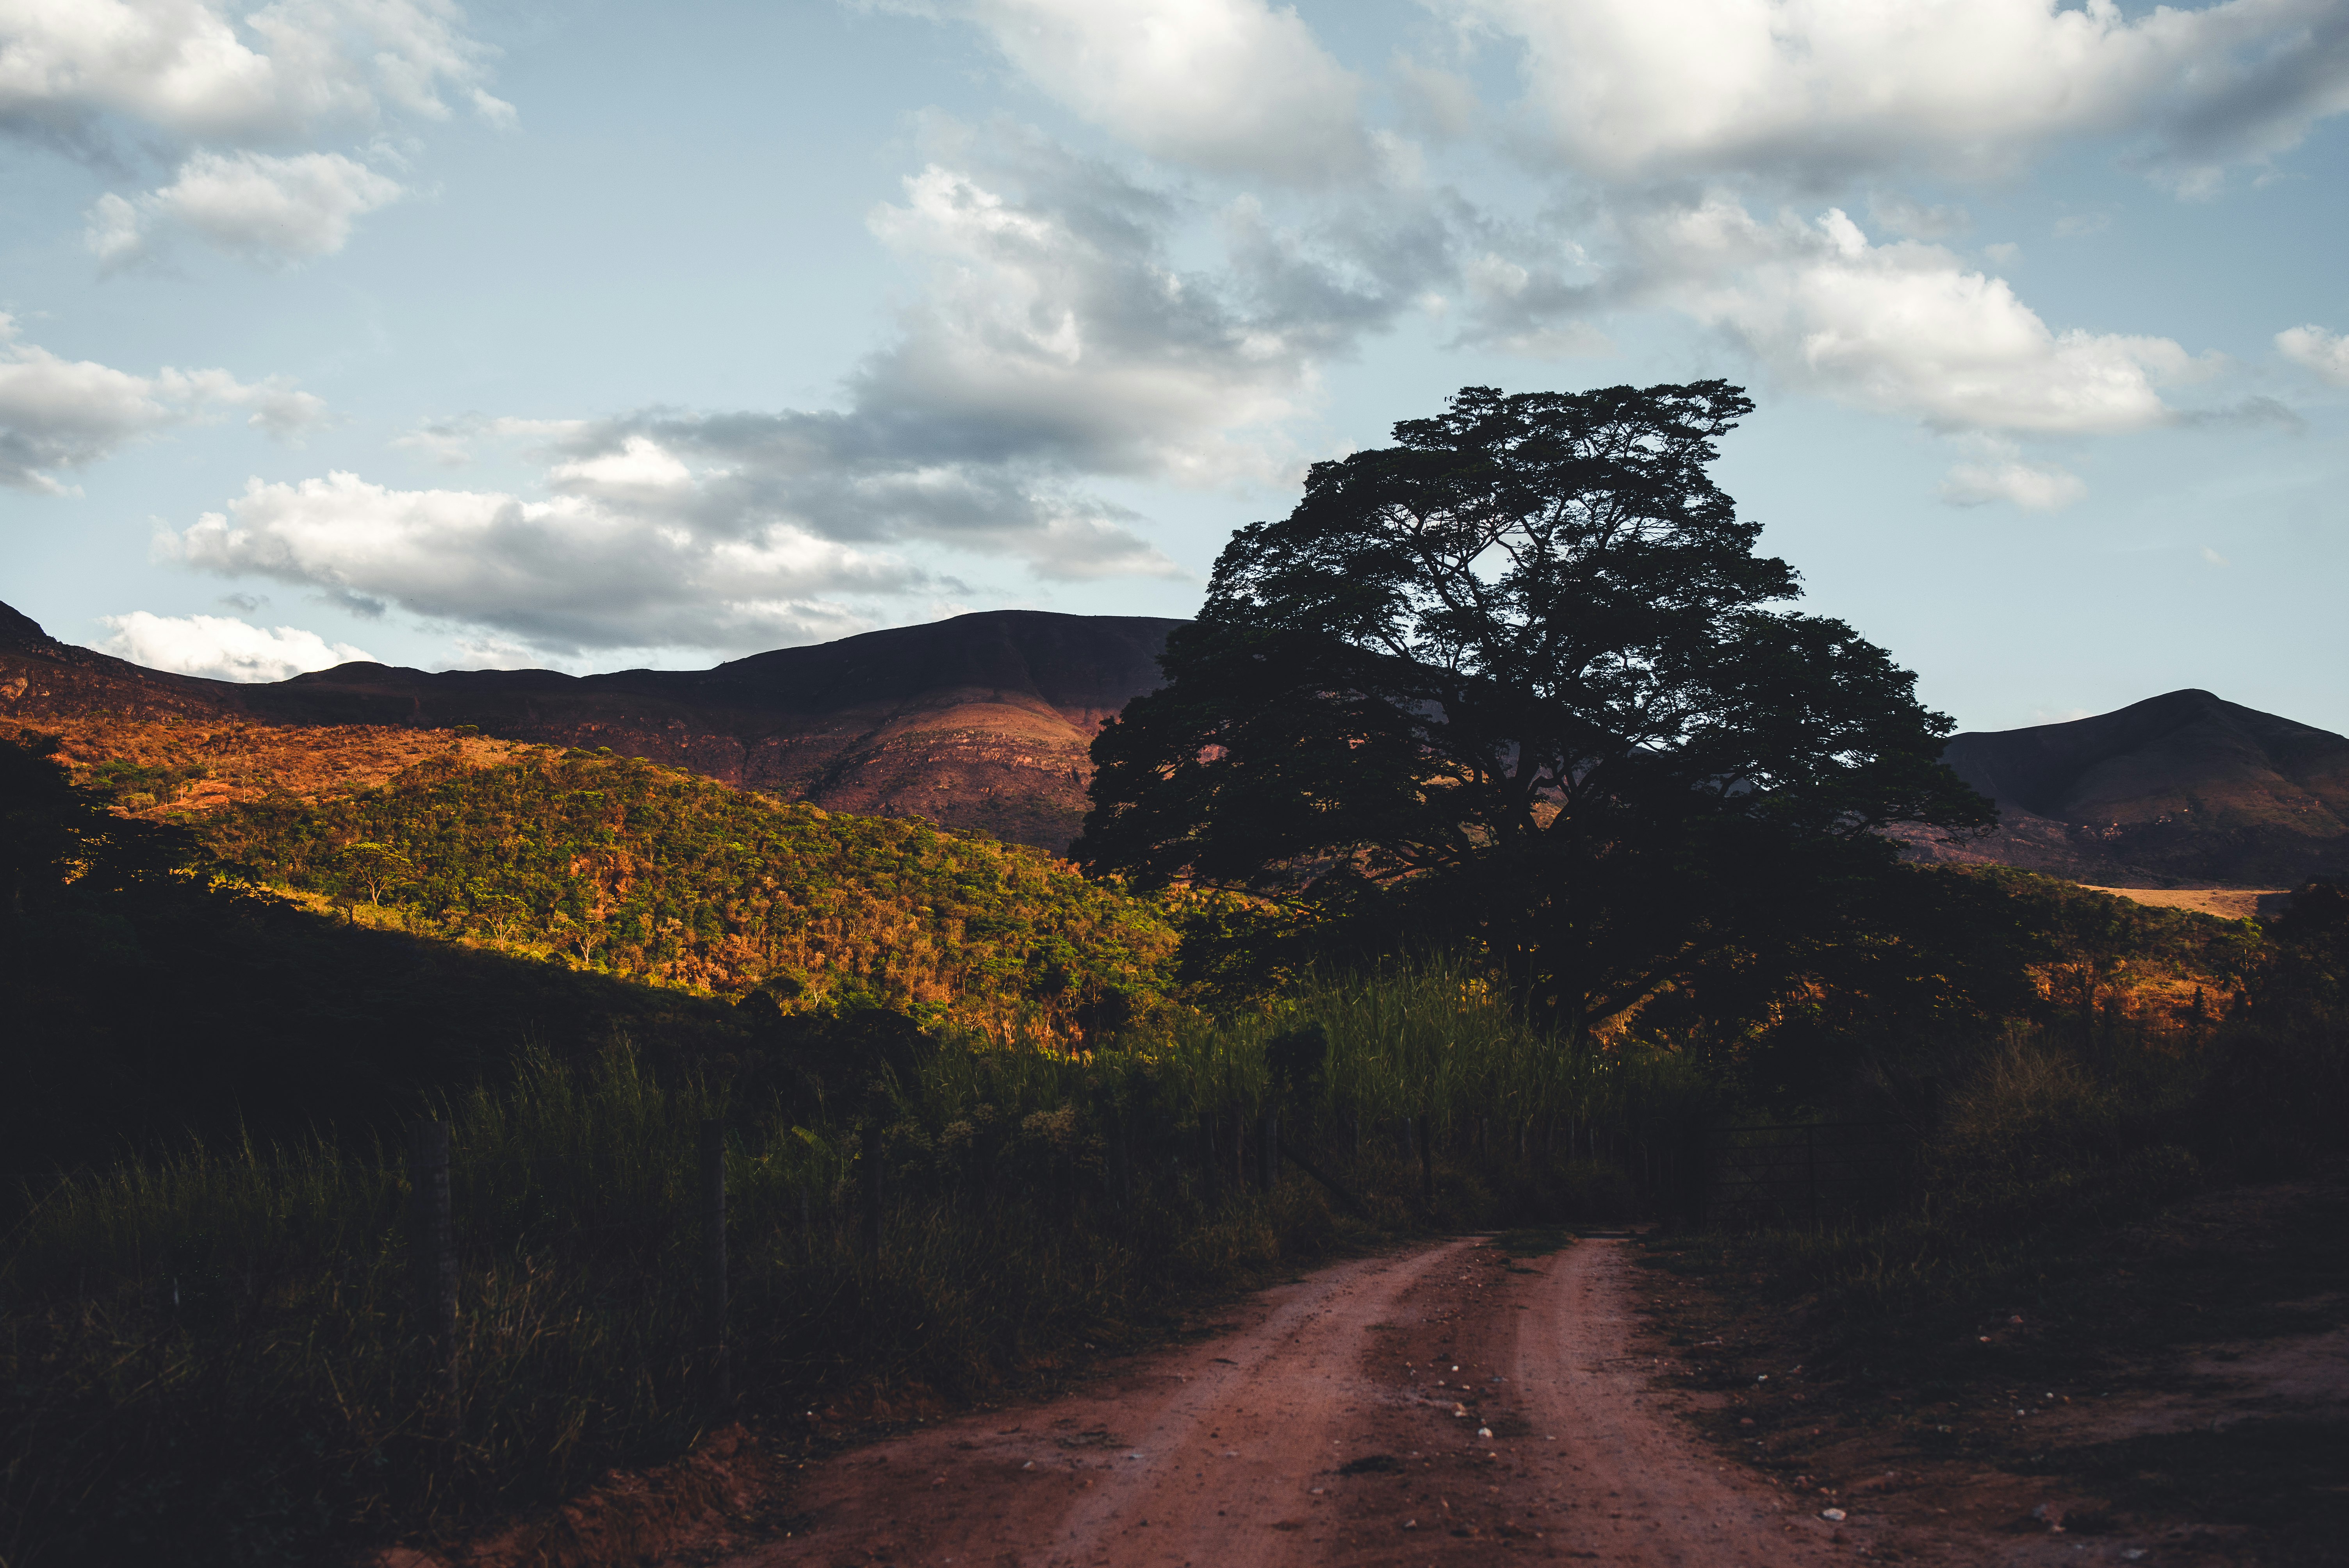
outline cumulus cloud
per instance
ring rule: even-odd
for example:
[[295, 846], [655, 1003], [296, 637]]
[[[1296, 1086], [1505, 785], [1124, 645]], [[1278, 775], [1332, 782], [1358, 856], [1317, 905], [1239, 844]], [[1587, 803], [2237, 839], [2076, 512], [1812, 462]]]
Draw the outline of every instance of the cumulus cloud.
[[404, 195], [401, 184], [340, 153], [316, 152], [284, 158], [243, 151], [227, 155], [200, 151], [183, 162], [171, 184], [129, 200], [111, 192], [101, 197], [88, 213], [85, 243], [109, 271], [150, 260], [174, 229], [192, 233], [215, 248], [256, 263], [283, 264], [335, 253], [346, 246], [354, 220]]
[[1756, 171], [1816, 182], [1909, 165], [1971, 177], [2007, 172], [2057, 140], [2087, 136], [2125, 139], [2185, 188], [2205, 187], [2220, 168], [2295, 146], [2317, 120], [2349, 108], [2349, 13], [2329, 0], [2231, 0], [2193, 10], [2160, 6], [2129, 17], [2111, 0], [2069, 8], [2049, 0], [1452, 0], [1447, 9], [1464, 25], [1511, 38], [1521, 46], [1528, 109], [1544, 126], [1550, 151], [1576, 169], [1612, 181]]
[[2312, 324], [2291, 328], [2277, 334], [2273, 341], [2278, 350], [2288, 359], [2311, 371], [2333, 386], [2349, 386], [2349, 338]]
[[1097, 194], [1063, 189], [1038, 201], [1017, 202], [972, 175], [935, 165], [905, 181], [905, 201], [877, 210], [870, 227], [894, 251], [925, 267], [930, 285], [922, 302], [903, 315], [898, 342], [870, 358], [854, 378], [854, 392], [874, 441], [988, 462], [1019, 454], [1096, 472], [1155, 473], [1210, 479], [1263, 466], [1254, 454], [1235, 448], [1230, 436], [1287, 418], [1309, 377], [1320, 321], [1238, 311], [1210, 278], [1183, 275], [1166, 262], [1146, 193], [1113, 186]]
[[1287, 183], [1308, 184], [1361, 173], [1372, 162], [1372, 145], [1360, 119], [1361, 82], [1329, 57], [1293, 8], [1276, 10], [1258, 0], [1131, 0], [1112, 5], [1088, 0], [906, 0], [894, 8], [968, 20], [981, 27], [1009, 63], [1045, 94], [1149, 156], [1221, 173], [1250, 174]]
[[1442, 141], [1467, 136], [1483, 110], [1473, 84], [1458, 74], [1427, 64], [1399, 52], [1392, 62], [1393, 89], [1408, 123], [1421, 134]]
[[1992, 438], [1975, 441], [1980, 459], [1952, 467], [1939, 490], [1945, 503], [1967, 509], [2002, 501], [2027, 511], [2055, 511], [2074, 503], [2087, 494], [2085, 483], [2075, 475], [2054, 464], [2023, 460], [2011, 443]]
[[102, 195], [86, 215], [86, 242], [109, 269], [149, 258], [167, 231], [181, 228], [231, 253], [273, 265], [332, 253], [347, 243], [354, 220], [398, 198], [404, 188], [370, 163], [317, 144], [340, 139], [367, 140], [394, 120], [446, 120], [453, 98], [492, 124], [511, 121], [512, 108], [486, 91], [488, 49], [464, 34], [457, 9], [443, 0], [278, 0], [254, 12], [218, 0], [78, 0], [15, 7], [0, 26], [0, 130], [119, 170], [163, 159], [173, 177], [151, 191]]
[[418, 615], [500, 633], [554, 654], [642, 645], [757, 647], [832, 634], [845, 614], [822, 595], [903, 592], [926, 581], [919, 570], [778, 521], [736, 518], [730, 527], [695, 526], [693, 478], [666, 455], [641, 446], [564, 467], [564, 492], [541, 501], [487, 490], [396, 490], [341, 471], [292, 484], [253, 481], [227, 508], [159, 542], [163, 552], [197, 569], [233, 576], [260, 576], [323, 590], [362, 614], [395, 604]]
[[2135, 430], [2173, 420], [2159, 387], [2203, 374], [2209, 366], [2168, 338], [2052, 329], [2001, 280], [1972, 268], [1941, 247], [1915, 241], [1875, 245], [1839, 208], [1813, 222], [1757, 220], [1733, 200], [1715, 199], [1698, 205], [1657, 210], [1632, 226], [1640, 260], [1627, 286], [1728, 332], [1787, 383], [1855, 407], [1910, 416], [1940, 431], [2000, 430], [2089, 434]]
[[474, 411], [450, 418], [426, 420], [388, 443], [394, 449], [408, 452], [436, 466], [455, 469], [470, 466], [475, 461], [475, 448], [481, 443], [514, 438], [561, 438], [585, 429], [586, 421], [492, 418]]
[[1882, 228], [1906, 238], [1929, 241], [1946, 239], [1963, 232], [1971, 227], [1971, 216], [1963, 207], [1951, 204], [1925, 204], [1901, 193], [1880, 191], [1871, 198], [1868, 210], [1872, 221]]
[[1573, 281], [1561, 268], [1537, 259], [1530, 265], [1492, 251], [1472, 256], [1463, 264], [1460, 281], [1471, 312], [1463, 339], [1533, 357], [1548, 358], [1604, 355], [1613, 349], [1604, 332], [1576, 315], [1595, 304], [1600, 291], [1588, 282]]
[[221, 368], [181, 371], [167, 367], [150, 377], [128, 373], [91, 361], [69, 361], [20, 339], [15, 320], [0, 314], [0, 483], [48, 495], [67, 492], [58, 470], [87, 467], [136, 440], [170, 428], [217, 417], [224, 410], [245, 410], [248, 424], [281, 439], [292, 438], [326, 417], [326, 404], [278, 377], [246, 384]]
[[437, 0], [278, 0], [255, 11], [222, 0], [76, 0], [13, 7], [0, 34], [0, 128], [97, 149], [110, 142], [109, 116], [200, 144], [277, 148], [337, 130], [371, 131], [391, 111], [433, 120], [448, 119], [447, 90], [494, 122], [511, 117], [512, 108], [486, 93], [488, 50], [463, 32], [456, 7]]
[[[2166, 427], [2296, 423], [2290, 410], [2266, 398], [2216, 410], [2181, 410], [2168, 401], [2168, 389], [2214, 375], [2220, 363], [2164, 337], [2053, 328], [2008, 284], [1940, 245], [1913, 239], [1875, 243], [1841, 208], [1813, 218], [1756, 216], [1732, 194], [1689, 199], [1668, 194], [1616, 201], [1592, 230], [1603, 247], [1594, 253], [1561, 245], [1548, 263], [1488, 252], [1463, 266], [1469, 341], [1552, 355], [1604, 351], [1594, 323], [1616, 313], [1667, 308], [1721, 332], [1751, 356], [1775, 384], [1861, 409], [1914, 420], [1945, 437], [2094, 436]], [[1975, 440], [1976, 457], [1951, 470], [1942, 498], [1963, 507], [2001, 500], [2040, 511], [2066, 506], [2086, 492], [2077, 475]], [[1895, 210], [1909, 229], [1954, 226], [1959, 217], [1940, 209]], [[1514, 254], [1528, 255], [1532, 245], [1520, 236]]]
[[1405, 307], [1443, 261], [1443, 233], [1411, 213], [1377, 224], [1378, 244], [1282, 225], [1246, 201], [1214, 214], [1228, 259], [1213, 272], [1177, 267], [1167, 255], [1175, 201], [1037, 139], [1006, 132], [992, 168], [978, 156], [928, 165], [870, 219], [874, 234], [928, 279], [890, 342], [855, 368], [841, 410], [641, 411], [602, 418], [528, 420], [469, 415], [427, 422], [395, 444], [437, 465], [463, 465], [484, 442], [517, 443], [538, 467], [537, 491], [389, 488], [349, 473], [248, 488], [243, 496], [169, 539], [167, 549], [193, 568], [317, 588], [358, 609], [393, 606], [554, 656], [616, 647], [698, 646], [734, 651], [841, 634], [875, 600], [965, 596], [968, 586], [935, 574], [936, 547], [1015, 562], [1045, 583], [1183, 573], [1145, 535], [1145, 520], [1091, 491], [1104, 475], [1209, 485], [1288, 478], [1299, 459], [1280, 431], [1314, 400], [1319, 366]]
[[236, 618], [202, 615], [167, 617], [139, 610], [124, 615], [99, 617], [115, 634], [98, 645], [98, 650], [155, 669], [237, 682], [270, 682], [352, 661], [372, 661], [371, 654], [342, 643], [329, 644], [316, 633], [287, 624], [266, 630]]

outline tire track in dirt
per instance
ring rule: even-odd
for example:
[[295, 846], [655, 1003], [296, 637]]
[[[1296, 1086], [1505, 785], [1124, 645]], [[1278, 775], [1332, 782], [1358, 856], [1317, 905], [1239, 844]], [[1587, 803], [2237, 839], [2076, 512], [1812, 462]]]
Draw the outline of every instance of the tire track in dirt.
[[961, 1418], [814, 1466], [790, 1506], [810, 1521], [806, 1532], [728, 1560], [729, 1568], [883, 1563], [1002, 1568], [1302, 1568], [1486, 1561], [1496, 1555], [1718, 1568], [1808, 1568], [1835, 1555], [1824, 1526], [1704, 1451], [1658, 1407], [1644, 1361], [1634, 1363], [1626, 1261], [1616, 1244], [1589, 1241], [1516, 1269], [1493, 1247], [1468, 1239], [1331, 1267], [1256, 1297], [1240, 1326], [1215, 1340], [1142, 1357], [1096, 1387], [1038, 1407]]
[[1835, 1529], [1713, 1454], [1671, 1416], [1652, 1381], [1653, 1358], [1635, 1353], [1629, 1259], [1619, 1243], [1592, 1240], [1516, 1266], [1491, 1248], [1461, 1255], [1458, 1267], [1431, 1274], [1397, 1303], [1404, 1321], [1385, 1344], [1368, 1350], [1386, 1395], [1379, 1427], [1357, 1439], [1365, 1458], [1382, 1457], [1390, 1465], [1344, 1487], [1345, 1552], [1321, 1560], [1365, 1568], [1513, 1555], [1668, 1568], [1802, 1568], [1834, 1559]]
[[808, 1532], [730, 1560], [730, 1568], [774, 1568], [799, 1563], [1159, 1564], [1254, 1566], [1314, 1561], [1312, 1474], [1334, 1468], [1343, 1429], [1377, 1393], [1361, 1383], [1358, 1370], [1364, 1334], [1405, 1290], [1471, 1244], [1453, 1242], [1414, 1253], [1348, 1262], [1262, 1294], [1251, 1306], [1255, 1320], [1213, 1341], [1151, 1355], [1123, 1371], [1111, 1387], [1089, 1390], [1034, 1408], [968, 1418], [843, 1455], [811, 1473], [792, 1506], [812, 1520]]

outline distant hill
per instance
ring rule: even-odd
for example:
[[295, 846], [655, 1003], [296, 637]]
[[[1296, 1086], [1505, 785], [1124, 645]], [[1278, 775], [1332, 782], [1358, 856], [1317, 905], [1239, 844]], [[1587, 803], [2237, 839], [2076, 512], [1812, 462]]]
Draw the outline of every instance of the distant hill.
[[471, 723], [491, 736], [637, 755], [747, 787], [863, 815], [913, 816], [1058, 851], [1076, 836], [1085, 807], [1089, 743], [1102, 720], [1161, 681], [1156, 658], [1176, 620], [995, 611], [746, 657], [703, 671], [638, 670], [581, 677], [544, 670], [434, 673], [358, 662], [276, 683], [245, 685], [171, 675], [56, 641], [23, 614], [0, 604], [0, 714], [26, 721], [109, 713], [126, 719], [244, 720], [266, 724], [451, 727]]
[[2314, 876], [2349, 874], [2349, 738], [2224, 701], [2209, 692], [2188, 688], [2085, 719], [1997, 732], [1967, 732], [1951, 738], [1943, 758], [1964, 780], [2001, 806], [2002, 826], [1985, 840], [1950, 846], [1904, 833], [1917, 859], [2002, 864], [2117, 887], [2160, 888], [2182, 885], [2291, 886]]
[[[1175, 938], [1162, 900], [1143, 900], [1085, 880], [1067, 862], [1028, 848], [938, 831], [922, 823], [852, 815], [740, 791], [688, 772], [617, 758], [529, 750], [491, 764], [450, 755], [429, 758], [377, 789], [312, 803], [266, 800], [210, 814], [198, 826], [206, 849], [270, 885], [395, 905], [402, 930], [482, 943], [531, 957], [572, 956], [609, 972], [661, 985], [735, 994], [781, 978], [788, 995], [844, 1006], [879, 1003], [1006, 1034], [1030, 1028], [1058, 1038], [1123, 1018], [1133, 998], [1156, 992]], [[380, 847], [381, 880], [351, 857], [358, 842]]]

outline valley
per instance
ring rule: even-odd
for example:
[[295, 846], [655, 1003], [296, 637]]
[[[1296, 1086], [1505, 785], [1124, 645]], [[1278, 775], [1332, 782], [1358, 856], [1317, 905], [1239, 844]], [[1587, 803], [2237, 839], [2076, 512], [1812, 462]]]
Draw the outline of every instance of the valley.
[[[1983, 1449], [1961, 1479], [1911, 1427], [1867, 1421], [1875, 1336], [1955, 1334], [1951, 1315], [2041, 1312], [2075, 1285], [2041, 1261], [2299, 1171], [2325, 1181], [2341, 1073], [2322, 1026], [2338, 965], [2290, 887], [2218, 874], [2329, 864], [2333, 738], [2191, 695], [2083, 735], [1957, 738], [1949, 754], [2005, 805], [2001, 827], [1878, 872], [1901, 924], [1772, 956], [1791, 976], [1757, 995], [1739, 963], [1689, 973], [1596, 1040], [1568, 1047], [1454, 956], [1251, 971], [1199, 962], [1277, 906], [1081, 873], [1061, 856], [1092, 775], [1084, 738], [1139, 673], [1155, 629], [974, 617], [686, 677], [436, 676], [355, 665], [262, 689], [187, 682], [19, 633], [0, 656], [13, 832], [33, 826], [6, 978], [19, 1010], [10, 1144], [58, 1173], [29, 1182], [8, 1260], [16, 1430], [64, 1435], [12, 1460], [15, 1508], [54, 1522], [57, 1497], [168, 1481], [119, 1505], [120, 1528], [222, 1541], [293, 1494], [321, 1499], [303, 1544], [405, 1568], [515, 1563], [960, 1561], [983, 1545], [1041, 1556], [1377, 1563], [1514, 1555], [1806, 1563], [1868, 1546], [1933, 1563], [2068, 1552], [2033, 1506], [2110, 1521], [2098, 1542], [2216, 1563], [2245, 1529], [2290, 1547], [2320, 1515], [2288, 1499], [2248, 1528], [2220, 1504], [2181, 1512], [2096, 1468], [2115, 1437], [2087, 1430], [2061, 1485], [2037, 1476], [2045, 1453]], [[1703, 1216], [1726, 1118], [1897, 1127], [1910, 1155], [1832, 1231], [1725, 1228]], [[428, 1109], [450, 1129], [460, 1305], [455, 1439], [409, 1437], [414, 1346], [399, 1137]], [[716, 1127], [728, 1197], [730, 1395], [714, 1398], [687, 1168]], [[93, 1356], [145, 1357], [167, 1374], [122, 1397], [142, 1436], [116, 1443], [88, 1406]], [[1724, 1371], [1723, 1337], [1802, 1401], [1856, 1413], [1832, 1441]], [[2310, 1314], [2250, 1326], [2230, 1355], [2296, 1357], [2332, 1330], [2324, 1290]], [[2042, 814], [2127, 810], [2150, 837]], [[1483, 1379], [1434, 1391], [1430, 1352]], [[202, 1434], [236, 1462], [178, 1461]], [[2033, 832], [2074, 856], [2032, 870]], [[1954, 1410], [1983, 1387], [1924, 1381]], [[2210, 820], [2178, 828], [2180, 791]]]

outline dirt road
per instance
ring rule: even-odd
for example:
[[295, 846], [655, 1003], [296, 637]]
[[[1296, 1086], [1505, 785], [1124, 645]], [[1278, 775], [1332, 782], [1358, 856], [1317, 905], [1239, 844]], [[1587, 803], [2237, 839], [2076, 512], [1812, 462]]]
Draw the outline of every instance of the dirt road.
[[1092, 1390], [1019, 1412], [967, 1417], [815, 1466], [792, 1506], [808, 1521], [802, 1533], [729, 1560], [730, 1568], [863, 1564], [1268, 1568], [1277, 1564], [1422, 1564], [1512, 1556], [1712, 1568], [1792, 1568], [1845, 1557], [1829, 1525], [1702, 1450], [1658, 1406], [1646, 1359], [1634, 1356], [1627, 1262], [1618, 1243], [1589, 1239], [1552, 1255], [1511, 1263], [1495, 1247], [1467, 1240], [1331, 1267], [1257, 1297], [1221, 1336], [1137, 1359]]

